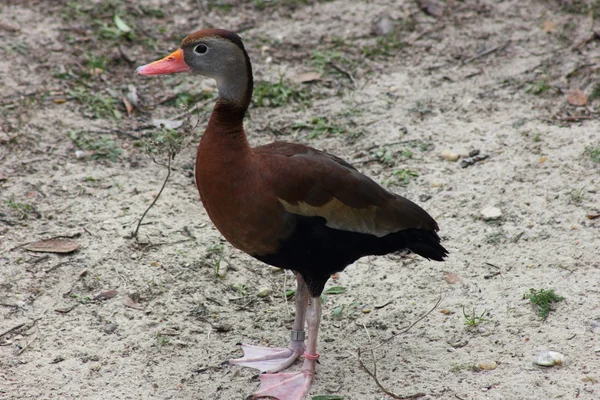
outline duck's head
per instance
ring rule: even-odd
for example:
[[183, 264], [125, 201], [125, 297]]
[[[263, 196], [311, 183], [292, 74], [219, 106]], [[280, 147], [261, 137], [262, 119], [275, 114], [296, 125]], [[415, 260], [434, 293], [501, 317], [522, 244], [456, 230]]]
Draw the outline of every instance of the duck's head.
[[179, 49], [159, 60], [137, 68], [136, 73], [143, 75], [158, 75], [185, 72], [190, 72], [216, 79], [220, 97], [237, 103], [249, 101], [252, 89], [252, 75], [250, 61], [240, 37], [232, 32], [220, 29], [206, 29], [192, 33], [183, 40]]

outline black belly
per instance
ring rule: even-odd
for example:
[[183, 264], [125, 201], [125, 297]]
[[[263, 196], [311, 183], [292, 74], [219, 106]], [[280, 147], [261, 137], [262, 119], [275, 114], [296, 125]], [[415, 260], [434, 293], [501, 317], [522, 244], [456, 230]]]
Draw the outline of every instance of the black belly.
[[295, 215], [295, 227], [293, 234], [281, 242], [277, 252], [269, 255], [253, 256], [261, 261], [280, 268], [293, 270], [301, 274], [306, 282], [313, 297], [320, 296], [327, 281], [331, 275], [342, 270], [347, 266], [363, 256], [372, 255], [382, 255], [403, 250], [409, 250], [426, 258], [441, 261], [447, 255], [447, 251], [440, 244], [440, 239], [434, 231], [411, 228], [379, 237], [373, 235], [335, 229], [326, 226], [326, 220], [321, 217], [308, 217]]

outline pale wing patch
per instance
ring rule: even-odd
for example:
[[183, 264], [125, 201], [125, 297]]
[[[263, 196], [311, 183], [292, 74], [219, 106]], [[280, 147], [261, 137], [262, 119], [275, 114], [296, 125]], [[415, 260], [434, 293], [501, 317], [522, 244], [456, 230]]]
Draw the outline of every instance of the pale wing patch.
[[279, 199], [285, 210], [291, 213], [309, 217], [324, 217], [327, 221], [326, 226], [336, 229], [368, 234], [381, 237], [399, 230], [395, 229], [391, 230], [389, 224], [377, 224], [377, 207], [372, 205], [367, 207], [358, 209], [347, 206], [336, 198], [332, 198], [330, 201], [320, 206], [312, 206], [304, 202], [300, 202], [293, 204], [281, 199]]

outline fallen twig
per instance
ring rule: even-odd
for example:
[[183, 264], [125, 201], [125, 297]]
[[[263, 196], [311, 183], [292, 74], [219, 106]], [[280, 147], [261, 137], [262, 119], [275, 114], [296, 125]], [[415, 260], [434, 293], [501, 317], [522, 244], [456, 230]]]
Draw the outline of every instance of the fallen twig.
[[17, 353], [19, 355], [23, 353], [37, 338], [37, 334], [32, 340], [27, 343], [24, 347], [20, 349]]
[[0, 333], [0, 338], [22, 327], [28, 324], [30, 322], [24, 322], [9, 329], [4, 332]]
[[[376, 349], [380, 347], [386, 343], [392, 340], [398, 336], [403, 334], [407, 332], [418, 323], [433, 312], [439, 305], [442, 301], [442, 297], [440, 296], [432, 308], [412, 323], [405, 328], [404, 328], [398, 333], [384, 340], [376, 346], [361, 350], [365, 351], [371, 351]], [[361, 349], [359, 347], [357, 350], [360, 355]]]
[[465, 60], [464, 60], [462, 64], [467, 64], [479, 58], [486, 56], [495, 52], [503, 50], [510, 44], [510, 40], [504, 44], [500, 46], [496, 46], [490, 49], [485, 50]]
[[149, 211], [155, 204], [157, 202], [165, 187], [171, 174], [171, 162], [173, 154], [170, 151], [169, 153], [167, 165], [167, 174], [163, 183], [157, 195], [152, 202], [147, 208], [144, 212], [139, 220], [136, 228], [131, 237], [137, 237], [142, 222], [146, 215]]
[[[361, 349], [358, 349], [358, 358], [361, 368], [363, 368], [367, 374], [372, 377], [379, 388], [383, 392], [394, 399], [406, 400], [407, 399], [415, 399], [426, 395], [423, 393], [418, 393], [413, 395], [405, 396], [400, 396], [395, 394], [391, 392], [382, 385], [379, 380], [377, 376], [377, 363], [374, 355], [373, 348], [369, 349], [373, 364], [373, 369], [372, 371], [366, 366], [361, 357]], [[363, 326], [367, 334], [368, 339], [370, 344], [371, 340], [369, 332], [364, 323]]]
[[329, 66], [330, 65], [336, 70], [349, 78], [352, 82], [355, 87], [356, 87], [357, 84], [352, 74], [349, 72], [343, 69], [334, 63], [332, 62], [328, 62]]

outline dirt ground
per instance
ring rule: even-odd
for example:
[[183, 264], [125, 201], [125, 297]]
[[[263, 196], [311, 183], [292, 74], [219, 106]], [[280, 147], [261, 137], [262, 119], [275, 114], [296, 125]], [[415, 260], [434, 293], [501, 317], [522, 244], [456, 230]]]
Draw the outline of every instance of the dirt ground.
[[[0, 399], [244, 399], [258, 387], [257, 371], [221, 364], [241, 355], [240, 343], [286, 346], [292, 319], [294, 276], [266, 266], [226, 244], [208, 219], [192, 180], [194, 151], [215, 98], [214, 82], [194, 76], [139, 77], [134, 68], [168, 54], [193, 30], [208, 27], [228, 28], [241, 34], [253, 62], [257, 88], [246, 126], [252, 144], [283, 140], [304, 143], [342, 157], [379, 182], [422, 205], [439, 222], [443, 243], [452, 254], [444, 264], [396, 255], [360, 259], [327, 285], [345, 288], [341, 294], [325, 295], [320, 347], [321, 358], [310, 397], [332, 399], [391, 399], [362, 367], [358, 355], [372, 372], [375, 359], [380, 385], [397, 396], [425, 399], [600, 399], [600, 25], [600, 1], [578, 0], [351, 1], [126, 1], [10, 1], [0, 4]], [[142, 223], [137, 239], [130, 237], [141, 215], [157, 195], [167, 173], [165, 149], [148, 155], [148, 148], [168, 131], [154, 126], [156, 118], [169, 120], [190, 143], [174, 158], [169, 183]], [[552, 289], [563, 298], [544, 321], [525, 295], [532, 289]], [[76, 243], [78, 250], [65, 254], [32, 252], [22, 245], [58, 236]], [[540, 351], [555, 350], [566, 356], [563, 365], [543, 367], [533, 364]]]

